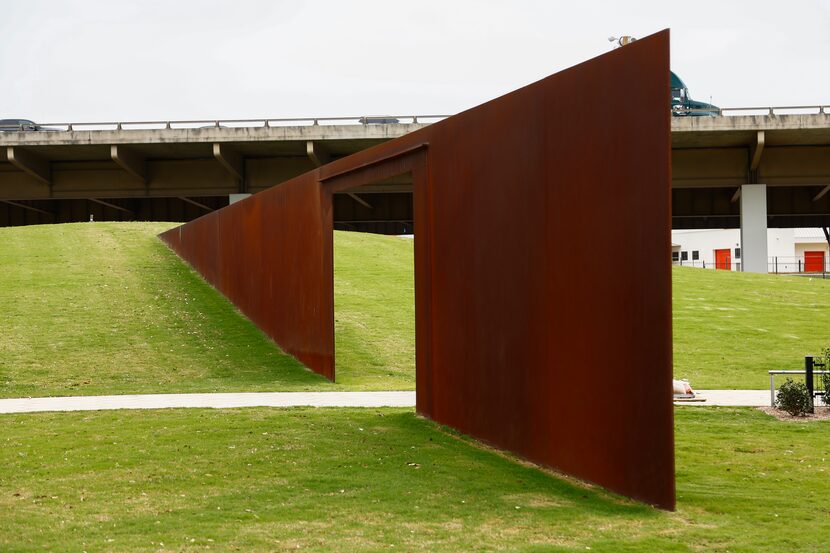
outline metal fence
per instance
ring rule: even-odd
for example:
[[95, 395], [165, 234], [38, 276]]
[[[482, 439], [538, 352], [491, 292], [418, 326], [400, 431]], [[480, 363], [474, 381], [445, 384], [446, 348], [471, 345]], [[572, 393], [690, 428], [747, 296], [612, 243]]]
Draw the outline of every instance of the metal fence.
[[[181, 129], [215, 128], [247, 128], [293, 126], [337, 125], [412, 124], [426, 124], [450, 117], [450, 115], [364, 115], [362, 116], [275, 118], [173, 120], [86, 122], [22, 123], [16, 127], [4, 125], [3, 130], [55, 132], [60, 131]], [[769, 116], [792, 115], [830, 115], [830, 104], [822, 105], [740, 107], [692, 109], [671, 109], [674, 116]]]
[[672, 110], [675, 115], [680, 116], [711, 116], [716, 114], [719, 116], [767, 116], [790, 115], [823, 115], [830, 114], [830, 105], [800, 105], [796, 106], [771, 106], [749, 107], [737, 107], [721, 108], [715, 107], [707, 108], [691, 109], [677, 108]]
[[740, 260], [732, 261], [728, 263], [717, 263], [705, 260], [685, 260], [680, 259], [676, 260], [672, 260], [672, 265], [678, 266], [691, 267], [706, 269], [716, 269], [742, 272], [742, 266]]
[[769, 267], [769, 272], [777, 274], [825, 274], [830, 272], [830, 260], [825, 256], [820, 261], [812, 260], [808, 260], [803, 256], [775, 256], [770, 258]]
[[147, 130], [225, 128], [260, 128], [294, 126], [345, 125], [413, 124], [428, 124], [449, 117], [449, 115], [393, 115], [367, 116], [334, 117], [265, 118], [247, 119], [164, 120], [146, 121], [75, 122], [35, 123], [21, 123], [16, 126], [3, 125], [2, 129], [7, 131], [42, 132], [105, 130]]
[[[768, 272], [772, 274], [786, 274], [815, 276], [819, 278], [830, 278], [830, 259], [827, 255], [820, 261], [809, 261], [803, 256], [774, 256], [768, 258]], [[740, 260], [731, 260], [727, 263], [720, 263], [704, 260], [672, 260], [672, 265], [717, 270], [742, 271], [742, 265]]]

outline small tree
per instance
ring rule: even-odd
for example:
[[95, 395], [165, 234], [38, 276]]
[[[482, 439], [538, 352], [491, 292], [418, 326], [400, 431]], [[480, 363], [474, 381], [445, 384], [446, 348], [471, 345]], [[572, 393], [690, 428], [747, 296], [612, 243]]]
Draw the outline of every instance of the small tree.
[[801, 382], [794, 382], [789, 378], [780, 386], [776, 400], [776, 406], [793, 416], [804, 416], [810, 408], [811, 402], [810, 395], [805, 383]]

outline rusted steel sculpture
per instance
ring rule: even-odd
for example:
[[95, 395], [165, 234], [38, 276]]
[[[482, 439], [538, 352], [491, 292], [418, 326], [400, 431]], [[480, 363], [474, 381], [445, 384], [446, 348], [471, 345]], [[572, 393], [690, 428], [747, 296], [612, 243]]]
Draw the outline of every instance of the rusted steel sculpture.
[[[164, 240], [281, 346], [313, 370], [334, 379], [332, 193], [410, 171], [414, 179], [417, 411], [425, 416], [534, 461], [668, 510], [675, 505], [671, 374], [669, 32], [665, 30], [401, 138], [336, 161], [161, 235]], [[608, 382], [619, 383], [618, 395], [607, 396]]]

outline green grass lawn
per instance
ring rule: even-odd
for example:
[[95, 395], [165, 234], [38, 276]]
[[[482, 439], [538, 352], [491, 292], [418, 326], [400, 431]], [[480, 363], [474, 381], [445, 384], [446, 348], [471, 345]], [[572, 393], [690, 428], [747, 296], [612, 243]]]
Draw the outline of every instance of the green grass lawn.
[[[335, 314], [338, 383], [332, 384], [308, 371], [276, 347], [155, 237], [171, 223], [85, 223], [0, 229], [0, 397], [169, 392], [371, 389], [413, 389], [414, 381], [413, 240], [352, 233], [335, 233]], [[800, 369], [804, 357], [830, 344], [830, 281], [674, 268], [674, 298], [675, 376], [690, 379], [697, 388], [765, 388], [768, 368]]]
[[677, 410], [678, 512], [666, 513], [549, 474], [473, 444], [403, 409], [182, 410], [2, 415], [0, 457], [0, 551], [56, 550], [69, 551], [290, 550], [519, 551], [775, 551], [826, 551], [830, 518], [826, 497], [830, 455], [830, 422], [790, 423], [778, 421], [753, 409], [684, 408]]
[[0, 306], [0, 320], [4, 332], [0, 336], [0, 395], [7, 397], [38, 395], [70, 395], [123, 393], [298, 389], [326, 386], [323, 381], [276, 348], [227, 302], [156, 238], [156, 234], [175, 225], [160, 223], [90, 223], [0, 229]]
[[414, 240], [399, 237], [371, 235], [364, 233], [335, 232], [335, 341], [337, 382], [347, 385], [403, 390], [414, 389], [415, 358], [414, 269]]
[[700, 388], [764, 388], [769, 386], [768, 369], [803, 369], [805, 355], [819, 355], [822, 349], [830, 346], [830, 280], [731, 272], [675, 267], [673, 271], [674, 369], [676, 377], [689, 378], [694, 386]]
[[[54, 550], [101, 551], [253, 550], [554, 551], [826, 551], [830, 516], [825, 495], [830, 454], [830, 422], [785, 424], [752, 409], [680, 408], [677, 412], [678, 512], [661, 512], [514, 461], [400, 409], [180, 410], [0, 415], [0, 551]], [[306, 370], [279, 349], [154, 237], [170, 223], [101, 223], [0, 229], [0, 393], [1, 397], [158, 392], [370, 389], [412, 389], [414, 382], [412, 242], [398, 238], [335, 233], [335, 277], [338, 383], [332, 384]], [[675, 375], [690, 378], [696, 387], [765, 387], [767, 368], [800, 368], [803, 356], [828, 345], [830, 282], [678, 268], [674, 269]]]
[[414, 389], [414, 309], [411, 270], [407, 272], [400, 264], [411, 266], [412, 243], [398, 238], [376, 237], [366, 245], [363, 238], [336, 233], [336, 267], [338, 384], [332, 384], [309, 371], [279, 349], [155, 237], [173, 224], [167, 223], [88, 223], [0, 229], [0, 397], [170, 392], [374, 389]]

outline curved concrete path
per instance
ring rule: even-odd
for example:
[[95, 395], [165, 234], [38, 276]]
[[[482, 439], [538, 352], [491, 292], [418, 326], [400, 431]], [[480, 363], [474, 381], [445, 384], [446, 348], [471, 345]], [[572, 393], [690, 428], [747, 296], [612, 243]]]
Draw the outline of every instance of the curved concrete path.
[[[415, 407], [415, 391], [383, 391], [379, 392], [283, 392], [162, 394], [56, 397], [0, 399], [0, 414], [60, 411], [84, 411], [126, 409], [276, 407]], [[705, 398], [705, 402], [675, 403], [679, 405], [702, 406], [770, 406], [770, 394], [768, 390], [701, 390], [696, 393]]]

